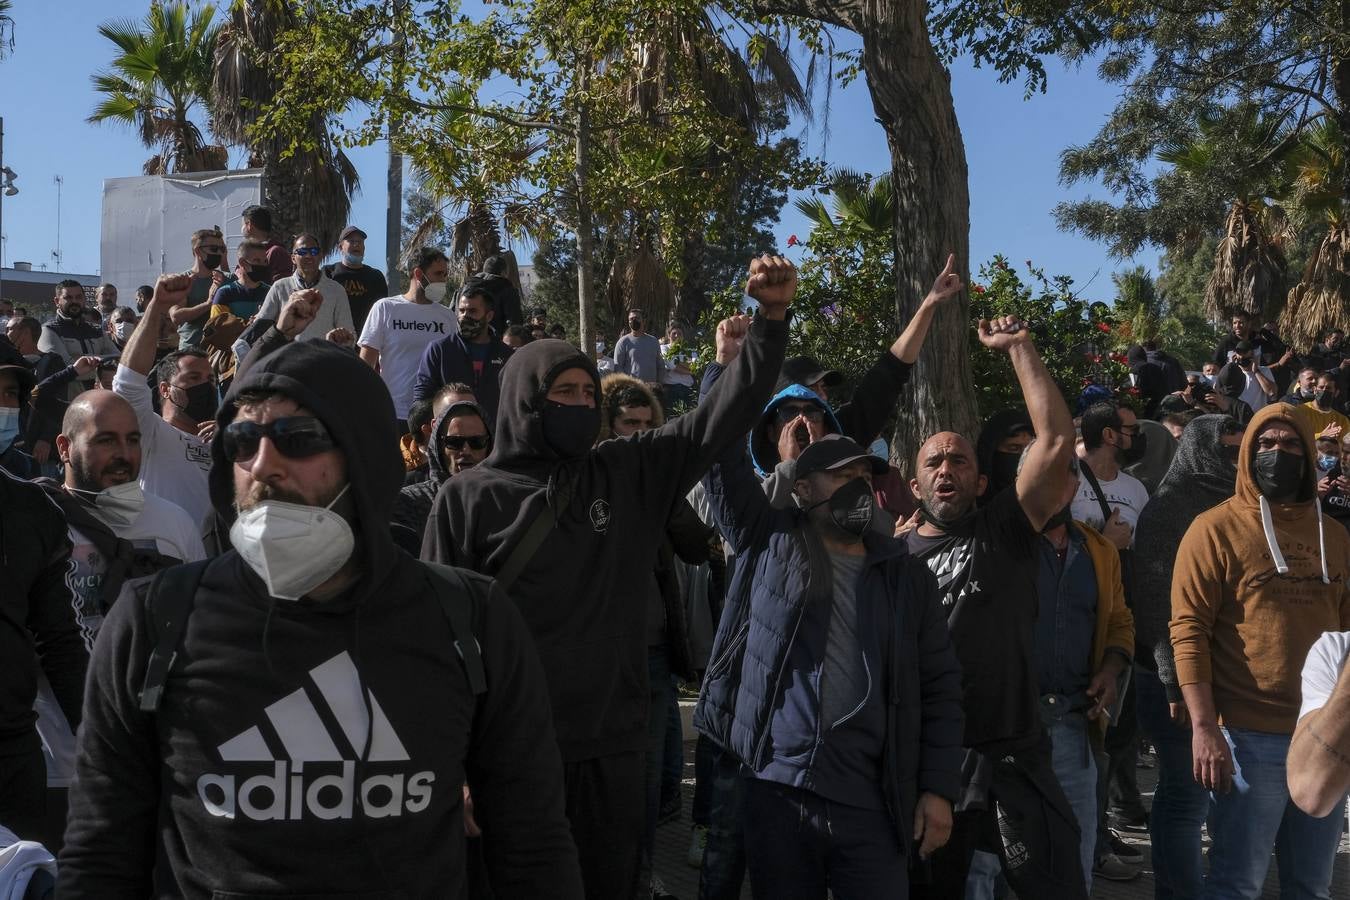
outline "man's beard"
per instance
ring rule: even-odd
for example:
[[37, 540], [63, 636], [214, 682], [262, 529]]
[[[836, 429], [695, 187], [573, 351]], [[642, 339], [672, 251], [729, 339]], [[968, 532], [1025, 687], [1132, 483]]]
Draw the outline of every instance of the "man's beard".
[[249, 489], [243, 497], [236, 497], [235, 504], [235, 512], [242, 512], [252, 508], [265, 501], [272, 500], [285, 502], [303, 506], [315, 505], [320, 506], [327, 506], [337, 495], [337, 491], [332, 492], [332, 496], [325, 498], [321, 503], [312, 504], [305, 498], [296, 493], [282, 489], [260, 482], [255, 482]]
[[137, 473], [127, 460], [117, 459], [110, 462], [98, 473], [92, 471], [81, 463], [77, 457], [72, 456], [69, 464], [72, 470], [75, 489], [84, 492], [95, 494], [104, 490], [103, 479], [110, 475], [124, 476], [114, 483], [125, 483], [136, 479]]

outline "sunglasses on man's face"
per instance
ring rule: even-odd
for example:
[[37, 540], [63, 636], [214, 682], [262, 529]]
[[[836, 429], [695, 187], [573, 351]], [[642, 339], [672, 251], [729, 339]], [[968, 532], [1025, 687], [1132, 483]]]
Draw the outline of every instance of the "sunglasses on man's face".
[[442, 437], [442, 443], [445, 448], [460, 452], [466, 447], [478, 451], [485, 449], [488, 445], [489, 439], [488, 435], [468, 436], [447, 436]]
[[279, 452], [288, 458], [304, 458], [335, 448], [335, 443], [330, 434], [320, 421], [313, 417], [294, 416], [278, 418], [269, 423], [263, 424], [247, 421], [236, 421], [227, 426], [222, 435], [222, 446], [226, 459], [230, 462], [246, 461], [256, 456], [262, 439], [267, 437]]
[[320, 250], [316, 247], [301, 247], [293, 249], [293, 255], [301, 257], [320, 256]]
[[825, 411], [820, 407], [813, 404], [785, 404], [779, 406], [776, 411], [777, 420], [781, 423], [786, 423], [802, 415], [809, 420], [815, 422], [823, 421]]

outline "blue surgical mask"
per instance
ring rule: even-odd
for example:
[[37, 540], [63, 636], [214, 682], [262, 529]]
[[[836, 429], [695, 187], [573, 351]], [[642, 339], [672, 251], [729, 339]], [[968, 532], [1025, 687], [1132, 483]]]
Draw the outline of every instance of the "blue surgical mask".
[[360, 267], [363, 263], [364, 255], [355, 253], [343, 253], [342, 257], [344, 264], [350, 267]]
[[1319, 471], [1323, 473], [1328, 472], [1334, 468], [1338, 461], [1338, 457], [1334, 455], [1319, 454], [1317, 460], [1317, 467]]
[[0, 408], [0, 451], [7, 450], [19, 436], [19, 408]]

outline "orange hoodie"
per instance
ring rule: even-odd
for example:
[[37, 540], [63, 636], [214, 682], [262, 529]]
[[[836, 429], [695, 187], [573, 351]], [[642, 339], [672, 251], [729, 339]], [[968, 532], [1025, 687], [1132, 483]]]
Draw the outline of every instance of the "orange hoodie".
[[[1170, 631], [1180, 684], [1210, 683], [1221, 723], [1269, 733], [1292, 734], [1299, 714], [1302, 666], [1311, 646], [1324, 632], [1350, 629], [1350, 534], [1333, 520], [1324, 523], [1315, 492], [1315, 445], [1307, 419], [1288, 404], [1272, 404], [1259, 411], [1248, 424], [1240, 450], [1235, 497], [1197, 516], [1182, 540], [1173, 572]], [[1283, 419], [1295, 427], [1305, 446], [1304, 488], [1299, 502], [1273, 505], [1261, 496], [1252, 474], [1257, 435], [1271, 419]]]

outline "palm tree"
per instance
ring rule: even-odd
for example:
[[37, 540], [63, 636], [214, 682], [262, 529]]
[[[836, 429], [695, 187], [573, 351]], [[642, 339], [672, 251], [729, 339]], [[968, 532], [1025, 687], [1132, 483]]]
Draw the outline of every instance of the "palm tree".
[[325, 252], [333, 248], [350, 212], [351, 195], [359, 187], [359, 177], [354, 165], [334, 143], [321, 115], [316, 114], [310, 126], [315, 139], [312, 149], [296, 148], [292, 155], [283, 157], [290, 145], [281, 139], [256, 135], [250, 130], [280, 86], [264, 57], [275, 50], [279, 36], [298, 22], [293, 6], [281, 0], [233, 0], [229, 21], [221, 28], [213, 46], [214, 62], [209, 91], [215, 131], [229, 141], [250, 148], [249, 165], [262, 169], [264, 195], [273, 211], [276, 229], [280, 240], [305, 230], [315, 234]]
[[191, 115], [194, 108], [205, 100], [210, 79], [212, 51], [218, 30], [212, 23], [214, 9], [208, 6], [193, 14], [183, 2], [153, 4], [142, 22], [125, 19], [105, 22], [98, 31], [118, 48], [110, 68], [93, 76], [94, 87], [104, 97], [88, 120], [93, 123], [114, 122], [135, 127], [145, 147], [159, 151], [143, 166], [146, 174], [205, 171], [226, 168], [228, 154], [223, 146], [208, 144]]
[[875, 179], [852, 170], [840, 168], [833, 172], [827, 192], [832, 196], [833, 212], [819, 196], [797, 199], [793, 205], [812, 222], [813, 228], [836, 229], [847, 227], [869, 235], [890, 235], [894, 229], [895, 195], [891, 173], [885, 173]]
[[1343, 327], [1350, 308], [1350, 217], [1347, 212], [1344, 190], [1348, 173], [1345, 136], [1334, 119], [1327, 118], [1304, 134], [1290, 158], [1294, 173], [1290, 200], [1299, 220], [1305, 223], [1324, 222], [1328, 228], [1316, 252], [1311, 256], [1299, 282], [1290, 291], [1280, 324], [1281, 332], [1298, 345], [1310, 345], [1333, 327]]
[[[1254, 104], [1240, 104], [1235, 107], [1203, 109], [1196, 114], [1196, 129], [1190, 140], [1167, 142], [1157, 157], [1187, 177], [1203, 180], [1220, 173], [1240, 187], [1227, 213], [1204, 297], [1205, 313], [1213, 320], [1219, 320], [1238, 310], [1256, 314], [1271, 313], [1281, 297], [1287, 265], [1285, 250], [1294, 235], [1284, 209], [1270, 199], [1282, 193], [1287, 183], [1287, 129], [1281, 119], [1264, 117]], [[1252, 166], [1231, 151], [1234, 146], [1275, 148], [1261, 166]], [[1181, 244], [1199, 235], [1177, 235]], [[1234, 165], [1248, 167], [1231, 171]]]
[[12, 0], [0, 0], [0, 59], [4, 58], [8, 53], [13, 51], [15, 44], [15, 22], [10, 12], [12, 8]]

